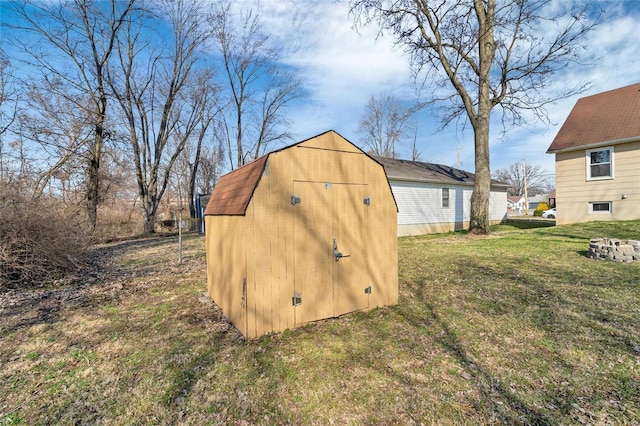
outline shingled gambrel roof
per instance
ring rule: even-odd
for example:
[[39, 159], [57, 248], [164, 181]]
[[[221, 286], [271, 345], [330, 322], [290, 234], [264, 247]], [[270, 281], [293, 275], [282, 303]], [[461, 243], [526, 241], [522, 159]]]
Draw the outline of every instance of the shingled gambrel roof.
[[[269, 157], [271, 154], [285, 150], [297, 146], [314, 139], [327, 133], [338, 133], [332, 130], [329, 130], [318, 135], [293, 144], [273, 151], [221, 177], [216, 185], [204, 212], [204, 216], [211, 215], [244, 215], [255, 190], [259, 182]], [[347, 141], [354, 146], [354, 149], [361, 151], [358, 147]], [[338, 134], [343, 140], [343, 137]]]
[[256, 160], [237, 169], [221, 177], [215, 187], [204, 213], [206, 215], [244, 215], [247, 207], [258, 184], [269, 155], [264, 155]]
[[634, 139], [640, 139], [640, 82], [632, 85], [579, 99], [546, 152], [552, 153], [605, 145], [615, 143], [630, 141]]
[[[415, 161], [405, 160], [374, 156], [373, 158], [384, 166], [387, 175], [389, 179], [411, 180], [434, 183], [455, 184], [461, 184], [474, 185], [475, 174], [459, 169], [444, 165]], [[508, 187], [508, 184], [492, 179], [491, 186], [499, 186]]]

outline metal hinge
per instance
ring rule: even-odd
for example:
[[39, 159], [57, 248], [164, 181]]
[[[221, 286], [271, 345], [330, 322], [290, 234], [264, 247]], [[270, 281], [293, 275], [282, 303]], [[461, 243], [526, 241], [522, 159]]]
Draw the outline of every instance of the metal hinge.
[[366, 294], [371, 294], [372, 290], [372, 287], [370, 286], [366, 288], [365, 287], [364, 292]]
[[291, 204], [295, 206], [295, 205], [300, 203], [301, 201], [302, 200], [298, 197], [294, 195], [291, 195], [290, 200]]
[[300, 293], [296, 292], [294, 292], [294, 294], [292, 298], [292, 304], [293, 306], [297, 306], [301, 304], [302, 302], [302, 298]]

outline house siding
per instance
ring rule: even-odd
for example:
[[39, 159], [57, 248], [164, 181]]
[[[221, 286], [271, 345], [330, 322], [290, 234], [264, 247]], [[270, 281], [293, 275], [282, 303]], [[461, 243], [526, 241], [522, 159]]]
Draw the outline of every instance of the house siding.
[[[473, 188], [469, 186], [438, 184], [397, 180], [389, 178], [392, 190], [398, 206], [398, 236], [403, 236], [456, 231], [468, 228], [470, 217], [470, 199]], [[502, 190], [492, 190], [490, 194], [490, 203], [489, 214], [491, 223], [498, 223], [503, 220], [506, 214], [507, 196], [506, 189]], [[449, 188], [449, 208], [442, 208], [442, 188]]]
[[[614, 154], [613, 179], [593, 180], [587, 180], [586, 169], [586, 149], [568, 152], [556, 153], [556, 189], [557, 224], [565, 224], [601, 220], [631, 220], [640, 219], [640, 140], [635, 142], [613, 145]], [[612, 209], [610, 213], [606, 212], [590, 213], [589, 208], [589, 202], [608, 202], [612, 202]], [[622, 194], [626, 194], [627, 198], [622, 200]]]

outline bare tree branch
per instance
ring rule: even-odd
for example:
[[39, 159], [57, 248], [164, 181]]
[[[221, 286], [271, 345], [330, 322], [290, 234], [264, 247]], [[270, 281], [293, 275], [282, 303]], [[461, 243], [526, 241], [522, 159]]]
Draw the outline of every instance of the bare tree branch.
[[[166, 50], [149, 48], [153, 45], [144, 35], [154, 37], [143, 32], [143, 22], [129, 22], [117, 44], [119, 64], [110, 70], [110, 86], [120, 105], [129, 134], [138, 187], [144, 219], [144, 234], [154, 233], [155, 219], [160, 203], [169, 183], [173, 168], [186, 143], [197, 128], [202, 116], [202, 109], [206, 107], [201, 96], [190, 96], [198, 91], [205, 90], [198, 82], [196, 68], [202, 54], [201, 48], [209, 36], [204, 25], [205, 12], [199, 3], [191, 0], [180, 0], [175, 2], [166, 1], [158, 5], [157, 14], [167, 18], [172, 33]], [[148, 14], [146, 19], [153, 19]]]
[[270, 143], [291, 138], [288, 123], [284, 116], [284, 111], [290, 103], [301, 95], [299, 80], [292, 75], [282, 72], [273, 65], [279, 57], [278, 51], [270, 45], [271, 41], [269, 34], [265, 33], [258, 15], [250, 9], [238, 15], [234, 14], [232, 3], [228, 2], [219, 8], [209, 19], [214, 32], [214, 38], [223, 59], [223, 66], [226, 77], [225, 85], [230, 101], [219, 129], [225, 132], [231, 169], [239, 167], [264, 153]]
[[367, 148], [369, 153], [376, 155], [385, 157], [396, 158], [397, 153], [397, 149], [409, 135], [410, 125], [409, 121], [415, 111], [415, 108], [403, 107], [395, 96], [386, 94], [379, 95], [370, 97], [365, 108], [364, 114], [359, 124], [358, 132], [363, 145]]
[[[588, 14], [595, 8], [589, 3], [579, 3], [566, 12], [550, 12], [549, 0], [352, 0], [352, 12], [356, 25], [378, 24], [381, 34], [389, 32], [409, 56], [414, 78], [430, 86], [434, 93], [432, 101], [441, 103], [443, 124], [447, 124], [464, 114], [474, 130], [475, 160], [475, 184], [471, 204], [470, 232], [489, 233], [489, 203], [490, 181], [489, 141], [491, 110], [500, 106], [503, 125], [522, 124], [529, 113], [542, 120], [547, 120], [546, 107], [549, 103], [583, 91], [587, 83], [581, 83], [553, 92], [548, 91], [554, 72], [579, 60], [580, 54], [585, 47], [582, 41], [585, 35], [601, 22], [603, 14]], [[444, 86], [452, 90], [443, 91]]]
[[[496, 170], [493, 174], [494, 178], [505, 183], [509, 184], [508, 194], [521, 196], [524, 195], [525, 170], [523, 170], [522, 163], [515, 163], [505, 168]], [[526, 172], [527, 194], [533, 196], [547, 192], [549, 185], [549, 173], [537, 165], [528, 164], [525, 164]]]

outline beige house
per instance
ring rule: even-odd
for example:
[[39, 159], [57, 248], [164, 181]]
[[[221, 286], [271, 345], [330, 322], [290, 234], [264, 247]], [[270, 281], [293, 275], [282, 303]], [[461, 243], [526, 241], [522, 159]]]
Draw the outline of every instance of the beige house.
[[398, 298], [398, 259], [396, 230], [397, 208], [384, 169], [381, 164], [334, 131], [333, 130], [266, 155], [220, 178], [205, 209], [208, 293], [228, 318], [246, 337], [251, 338], [300, 326], [310, 322], [385, 305], [397, 304]]
[[598, 220], [629, 220], [640, 219], [640, 83], [579, 99], [547, 151], [556, 155], [556, 190], [557, 224], [565, 224]]

